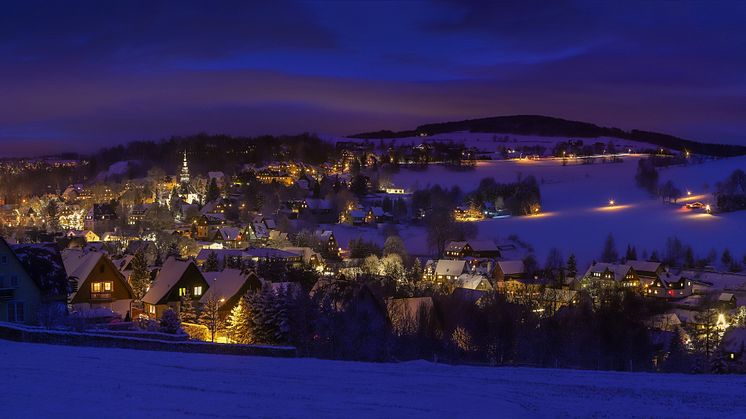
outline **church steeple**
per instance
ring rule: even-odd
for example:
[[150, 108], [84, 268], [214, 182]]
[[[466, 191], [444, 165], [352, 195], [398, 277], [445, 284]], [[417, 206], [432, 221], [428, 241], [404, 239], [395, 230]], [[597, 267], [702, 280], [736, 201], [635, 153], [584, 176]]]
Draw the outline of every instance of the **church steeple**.
[[184, 150], [183, 157], [183, 163], [179, 179], [181, 183], [189, 183], [190, 179], [188, 164], [187, 159], [187, 154], [186, 150]]

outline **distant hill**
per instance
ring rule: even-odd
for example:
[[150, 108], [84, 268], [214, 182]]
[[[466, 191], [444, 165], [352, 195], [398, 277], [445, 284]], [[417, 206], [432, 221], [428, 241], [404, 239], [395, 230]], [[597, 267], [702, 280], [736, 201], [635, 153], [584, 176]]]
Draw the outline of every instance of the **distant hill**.
[[350, 138], [375, 139], [385, 138], [389, 139], [411, 137], [423, 134], [431, 135], [458, 132], [494, 133], [584, 138], [613, 137], [643, 142], [670, 149], [682, 151], [686, 150], [698, 154], [723, 157], [728, 156], [746, 155], [746, 146], [704, 143], [685, 139], [666, 134], [637, 130], [625, 131], [618, 128], [601, 127], [590, 123], [537, 115], [515, 115], [484, 118], [422, 125], [413, 130], [395, 132], [386, 130], [356, 134]]

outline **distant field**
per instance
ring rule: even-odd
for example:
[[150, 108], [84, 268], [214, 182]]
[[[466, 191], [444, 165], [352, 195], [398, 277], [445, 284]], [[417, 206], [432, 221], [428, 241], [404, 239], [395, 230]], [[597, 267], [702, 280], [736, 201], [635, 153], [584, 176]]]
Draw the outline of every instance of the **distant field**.
[[83, 418], [204, 417], [358, 418], [401, 417], [414, 418], [525, 417], [646, 417], [669, 418], [740, 417], [746, 409], [746, 376], [682, 375], [602, 372], [546, 369], [451, 366], [424, 362], [390, 364], [192, 354], [30, 344], [0, 341], [0, 357], [3, 361], [3, 378], [0, 382], [0, 398], [4, 418], [35, 417]]
[[[557, 160], [535, 161], [496, 161], [480, 162], [476, 169], [466, 171], [449, 169], [443, 166], [431, 166], [424, 170], [402, 169], [390, 177], [396, 185], [414, 189], [436, 184], [448, 187], [457, 185], [465, 192], [472, 191], [483, 177], [492, 177], [501, 182], [513, 181], [520, 176], [534, 175], [541, 184], [543, 215], [536, 217], [517, 217], [479, 222], [479, 238], [505, 238], [513, 233], [533, 245], [541, 262], [549, 249], [557, 246], [566, 256], [571, 251], [576, 253], [581, 263], [589, 263], [600, 255], [604, 240], [609, 233], [613, 233], [620, 253], [629, 244], [635, 245], [640, 256], [644, 250], [662, 249], [667, 238], [676, 236], [703, 255], [713, 249], [719, 253], [727, 247], [739, 258], [746, 253], [746, 240], [742, 239], [746, 227], [746, 211], [710, 216], [682, 209], [686, 199], [678, 205], [665, 205], [636, 186], [634, 179], [638, 157], [625, 157], [622, 163], [562, 166]], [[746, 156], [660, 170], [662, 183], [670, 179], [685, 193], [691, 191], [694, 199], [707, 203], [714, 203], [711, 195], [717, 184], [737, 168], [746, 169]], [[424, 231], [416, 228], [404, 228], [401, 233], [411, 253], [428, 254]], [[334, 229], [344, 246], [347, 239], [362, 234], [377, 240], [384, 240], [380, 234], [371, 233], [371, 229], [354, 229], [340, 225]], [[618, 206], [613, 209], [607, 208], [609, 199], [614, 199]]]

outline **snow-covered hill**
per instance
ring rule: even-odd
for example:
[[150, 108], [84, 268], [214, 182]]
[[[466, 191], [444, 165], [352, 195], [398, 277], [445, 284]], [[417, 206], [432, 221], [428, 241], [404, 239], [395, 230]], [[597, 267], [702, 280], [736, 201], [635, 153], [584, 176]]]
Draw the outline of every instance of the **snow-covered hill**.
[[306, 418], [423, 417], [510, 417], [739, 417], [746, 411], [746, 376], [669, 375], [665, 374], [604, 372], [519, 368], [501, 368], [450, 366], [419, 361], [399, 364], [380, 364], [315, 360], [225, 356], [17, 343], [0, 340], [0, 358], [3, 364], [0, 385], [0, 402], [3, 418], [33, 417], [117, 418], [170, 417], [301, 417]]

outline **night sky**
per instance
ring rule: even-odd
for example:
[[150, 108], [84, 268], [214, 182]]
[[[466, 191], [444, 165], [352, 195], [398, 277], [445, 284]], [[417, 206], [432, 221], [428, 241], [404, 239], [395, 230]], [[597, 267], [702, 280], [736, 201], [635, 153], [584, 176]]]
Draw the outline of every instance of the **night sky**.
[[91, 151], [107, 144], [203, 132], [243, 135], [312, 132], [340, 135], [369, 130], [413, 128], [420, 123], [512, 114], [543, 114], [615, 126], [655, 130], [704, 141], [746, 144], [746, 3], [518, 1], [513, 4], [494, 1], [292, 3], [276, 1], [217, 2], [149, 1], [38, 2], [34, 1], [3, 2], [0, 23], [0, 155], [18, 155], [67, 150]]

